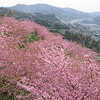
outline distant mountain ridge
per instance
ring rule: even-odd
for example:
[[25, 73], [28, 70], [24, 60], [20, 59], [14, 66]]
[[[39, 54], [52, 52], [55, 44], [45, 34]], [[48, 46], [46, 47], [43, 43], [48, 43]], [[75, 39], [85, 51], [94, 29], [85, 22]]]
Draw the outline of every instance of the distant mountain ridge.
[[100, 16], [100, 11], [95, 11], [97, 12], [93, 12], [92, 14]]
[[64, 8], [56, 7], [46, 4], [39, 4], [31, 5], [17, 4], [17, 5], [10, 7], [10, 8], [15, 10], [24, 12], [29, 13], [33, 13], [31, 14], [36, 13], [51, 14], [55, 14], [57, 16], [61, 19], [65, 21], [76, 19], [81, 19], [90, 18], [92, 15], [89, 13], [82, 12], [71, 8]]

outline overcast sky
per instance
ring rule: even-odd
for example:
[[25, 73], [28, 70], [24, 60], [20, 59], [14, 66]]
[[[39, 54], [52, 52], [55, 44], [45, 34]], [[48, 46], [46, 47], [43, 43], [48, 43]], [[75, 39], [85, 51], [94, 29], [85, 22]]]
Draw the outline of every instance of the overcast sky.
[[82, 11], [89, 12], [100, 11], [100, 0], [0, 0], [0, 7], [6, 7], [13, 6], [17, 4], [23, 4], [32, 5], [38, 3], [43, 3], [48, 4], [59, 7], [68, 7], [76, 9]]

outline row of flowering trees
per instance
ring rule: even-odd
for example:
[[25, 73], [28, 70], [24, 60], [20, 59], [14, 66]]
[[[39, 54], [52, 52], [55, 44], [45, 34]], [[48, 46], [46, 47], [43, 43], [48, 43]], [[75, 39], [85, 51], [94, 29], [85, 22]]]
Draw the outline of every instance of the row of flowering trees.
[[47, 30], [46, 28], [28, 20], [16, 20], [13, 18], [5, 17], [2, 19], [2, 23], [0, 26], [0, 94], [6, 94], [7, 98], [12, 96], [15, 100], [48, 100], [99, 100], [100, 98], [99, 91], [100, 93], [99, 86], [99, 80], [100, 72], [99, 65], [96, 60], [96, 53], [89, 49], [85, 48], [83, 48], [79, 45], [62, 39], [62, 36], [58, 35], [55, 35]]

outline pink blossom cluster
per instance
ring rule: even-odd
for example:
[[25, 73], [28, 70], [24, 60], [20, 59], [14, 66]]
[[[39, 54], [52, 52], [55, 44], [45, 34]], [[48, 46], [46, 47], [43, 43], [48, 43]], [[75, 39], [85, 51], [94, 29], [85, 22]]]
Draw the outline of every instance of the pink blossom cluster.
[[[59, 35], [55, 36], [55, 34], [51, 33], [44, 27], [28, 20], [20, 21], [22, 20], [16, 20], [13, 18], [5, 17], [2, 21], [2, 25], [0, 25], [0, 76], [0, 80], [6, 79], [5, 83], [2, 88], [0, 88], [1, 91], [6, 91], [10, 95], [12, 90], [15, 97], [15, 99], [22, 100], [29, 98], [29, 100], [99, 100], [100, 98], [100, 89], [99, 91], [100, 83], [100, 72], [99, 65], [97, 62], [96, 57], [96, 53], [91, 50], [90, 49], [81, 47], [81, 45], [70, 42], [61, 38], [63, 37]], [[34, 43], [30, 43], [26, 44], [26, 47], [20, 50], [18, 48], [18, 43], [22, 43], [22, 40], [24, 36], [26, 36], [31, 33], [34, 33], [36, 30], [37, 34], [37, 35], [40, 39]], [[29, 94], [25, 94], [25, 92], [18, 92], [20, 88], [21, 88], [29, 92]], [[3, 33], [9, 34], [9, 32], [13, 34], [12, 35], [8, 37]], [[10, 88], [8, 87], [12, 87], [12, 84], [14, 88]]]

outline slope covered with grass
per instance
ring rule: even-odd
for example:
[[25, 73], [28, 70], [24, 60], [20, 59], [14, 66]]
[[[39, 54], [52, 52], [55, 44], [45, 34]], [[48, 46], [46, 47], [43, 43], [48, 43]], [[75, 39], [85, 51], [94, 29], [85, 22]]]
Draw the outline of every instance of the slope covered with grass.
[[[61, 39], [63, 37], [57, 34], [50, 33], [46, 28], [28, 20], [20, 21], [22, 20], [15, 20], [14, 18], [4, 17], [4, 18], [0, 20], [1, 21], [0, 30], [0, 99], [15, 100], [99, 100], [99, 78], [100, 72], [99, 65], [97, 62], [96, 57], [96, 53], [89, 49], [81, 47], [80, 45]], [[3, 96], [5, 95], [6, 97]]]

